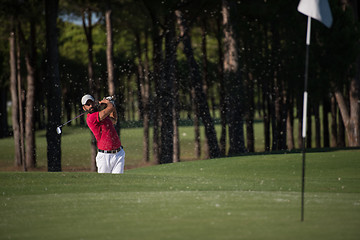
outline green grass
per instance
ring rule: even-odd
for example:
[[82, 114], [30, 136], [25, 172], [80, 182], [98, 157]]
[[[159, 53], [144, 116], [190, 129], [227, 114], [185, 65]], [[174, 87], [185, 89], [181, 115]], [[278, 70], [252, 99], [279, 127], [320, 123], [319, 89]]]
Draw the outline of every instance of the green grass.
[[[89, 170], [91, 165], [90, 154], [90, 142], [91, 138], [89, 129], [85, 127], [66, 126], [62, 128], [63, 131], [61, 140], [62, 156], [62, 167], [63, 171], [70, 171]], [[144, 165], [142, 148], [143, 140], [143, 128], [123, 128], [120, 135], [121, 141], [125, 148], [126, 156], [125, 168], [132, 168]], [[194, 128], [190, 126], [179, 127], [180, 139], [180, 157], [181, 161], [196, 160], [194, 146]], [[0, 139], [0, 152], [2, 153], [0, 157], [0, 171], [14, 170], [14, 142], [13, 138]], [[47, 153], [46, 130], [36, 131], [36, 154], [37, 168], [43, 170], [47, 170]], [[255, 139], [255, 151], [260, 152], [264, 151], [263, 123], [256, 122], [254, 125]], [[154, 163], [152, 156], [152, 129], [150, 129], [150, 164]], [[217, 137], [220, 138], [220, 125], [216, 125]], [[201, 131], [201, 141], [205, 139], [204, 129], [202, 126]], [[202, 154], [201, 159], [205, 158], [203, 143], [202, 145]]]
[[[61, 140], [62, 156], [62, 165], [63, 171], [68, 171], [89, 170], [91, 161], [90, 158], [90, 139], [91, 141], [90, 130], [86, 127], [82, 127], [64, 126]], [[142, 149], [143, 139], [143, 128], [125, 128], [121, 130], [120, 137], [126, 153], [126, 168], [133, 168], [143, 165], [143, 153]], [[196, 158], [194, 148], [194, 128], [189, 126], [179, 127], [180, 137], [180, 156], [182, 161], [195, 160]], [[0, 139], [0, 152], [2, 153], [0, 157], [0, 170], [13, 170], [14, 162], [14, 142], [13, 138], [6, 138], [4, 139]], [[46, 134], [45, 130], [36, 132], [36, 155], [38, 169], [47, 169], [47, 149]], [[151, 157], [150, 162], [153, 163], [152, 152], [152, 129], [150, 129], [150, 145]], [[201, 139], [204, 140], [204, 131], [202, 128], [201, 135], [202, 133]], [[219, 133], [220, 131], [220, 126], [216, 126]], [[259, 144], [258, 151], [260, 151], [261, 147]], [[204, 158], [204, 152], [201, 157]], [[258, 135], [262, 135], [260, 131]]]
[[[87, 127], [71, 126], [64, 126], [61, 140], [62, 156], [62, 171], [86, 171], [90, 170], [91, 163], [90, 154], [90, 131]], [[143, 128], [122, 128], [120, 137], [126, 153], [126, 162], [125, 167], [126, 169], [138, 167], [144, 165], [142, 148], [143, 144]], [[191, 126], [179, 126], [180, 140], [180, 157], [181, 161], [196, 160], [194, 145], [194, 128]], [[14, 142], [13, 138], [0, 139], [0, 152], [2, 153], [0, 157], [0, 171], [14, 170]], [[45, 130], [36, 131], [36, 154], [37, 168], [40, 170], [47, 170], [47, 149], [46, 134]], [[264, 152], [264, 127], [262, 121], [255, 121], [254, 126], [255, 152]], [[154, 163], [152, 156], [152, 127], [150, 130], [150, 164]], [[214, 125], [219, 139], [221, 130], [221, 125]], [[202, 126], [201, 131], [201, 139], [203, 144], [205, 138], [204, 129]], [[205, 159], [204, 148], [202, 143], [202, 154], [201, 159]], [[297, 139], [297, 131], [294, 130], [294, 138]], [[297, 120], [294, 123], [294, 129], [297, 129]], [[313, 134], [316, 132], [313, 128]]]
[[0, 239], [198, 239], [360, 239], [360, 150], [307, 153], [305, 221], [300, 222], [301, 154], [259, 155], [178, 163], [128, 170], [122, 175], [113, 175], [92, 173], [0, 172]]

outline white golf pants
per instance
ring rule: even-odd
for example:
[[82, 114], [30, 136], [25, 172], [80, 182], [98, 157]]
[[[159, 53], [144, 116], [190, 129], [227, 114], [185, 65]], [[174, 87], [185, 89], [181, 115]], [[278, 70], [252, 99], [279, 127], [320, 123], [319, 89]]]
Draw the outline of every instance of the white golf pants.
[[96, 164], [98, 169], [98, 173], [107, 173], [120, 174], [124, 172], [125, 156], [125, 152], [122, 148], [119, 152], [113, 154], [111, 153], [104, 153], [98, 152], [96, 158]]

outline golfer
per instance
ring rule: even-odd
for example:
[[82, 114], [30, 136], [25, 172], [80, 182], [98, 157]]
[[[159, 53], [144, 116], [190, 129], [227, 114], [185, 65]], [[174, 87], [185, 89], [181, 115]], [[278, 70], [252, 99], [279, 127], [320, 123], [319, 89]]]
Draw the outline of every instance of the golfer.
[[[120, 139], [115, 129], [114, 125], [117, 121], [117, 113], [114, 105], [112, 102], [105, 98], [99, 102], [99, 104], [95, 104], [94, 98], [90, 95], [87, 94], [82, 97], [81, 102], [84, 110], [88, 112], [86, 121], [88, 126], [93, 133], [97, 141], [98, 153], [96, 157], [96, 164], [98, 169], [98, 173], [110, 173], [119, 174], [124, 172], [125, 157], [125, 153], [121, 144]], [[106, 108], [102, 110], [99, 109], [100, 104], [105, 104], [106, 104]]]

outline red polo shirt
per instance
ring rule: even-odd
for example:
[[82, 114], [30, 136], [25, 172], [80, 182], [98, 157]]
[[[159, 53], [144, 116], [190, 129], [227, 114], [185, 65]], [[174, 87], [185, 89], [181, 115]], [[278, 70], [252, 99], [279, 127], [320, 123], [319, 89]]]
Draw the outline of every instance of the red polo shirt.
[[87, 114], [87, 119], [86, 119], [88, 127], [90, 128], [94, 135], [97, 141], [97, 145], [98, 149], [105, 150], [113, 150], [117, 149], [121, 147], [121, 143], [120, 139], [110, 118], [108, 117], [107, 117], [101, 121], [99, 121], [99, 112], [93, 112], [95, 113], [91, 113]]

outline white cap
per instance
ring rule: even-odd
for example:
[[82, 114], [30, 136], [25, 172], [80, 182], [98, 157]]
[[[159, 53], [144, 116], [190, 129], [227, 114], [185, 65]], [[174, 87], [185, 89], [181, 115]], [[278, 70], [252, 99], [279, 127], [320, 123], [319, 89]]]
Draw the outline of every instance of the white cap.
[[90, 100], [94, 101], [94, 99], [91, 95], [87, 94], [83, 96], [81, 100], [82, 105], [85, 105], [88, 100]]

